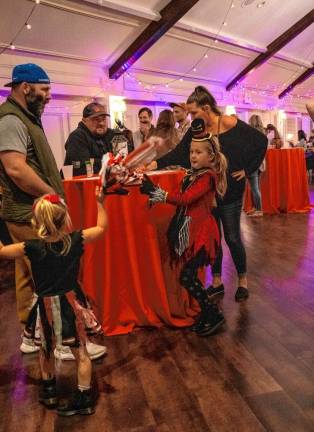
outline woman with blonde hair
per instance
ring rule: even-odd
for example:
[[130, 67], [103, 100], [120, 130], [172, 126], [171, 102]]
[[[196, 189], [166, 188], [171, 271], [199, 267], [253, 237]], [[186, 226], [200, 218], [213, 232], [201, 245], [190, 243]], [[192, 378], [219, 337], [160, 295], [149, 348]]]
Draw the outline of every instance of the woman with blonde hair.
[[[260, 189], [260, 184], [259, 184], [261, 172], [265, 171], [266, 165], [265, 158], [262, 163], [258, 169], [249, 175], [247, 176], [251, 189], [253, 195], [254, 209], [250, 212], [248, 214], [249, 217], [263, 217], [262, 205], [262, 201]], [[250, 117], [249, 121], [249, 125], [254, 128], [258, 130], [265, 135], [265, 130], [260, 116], [255, 114]]]
[[[0, 243], [0, 257], [15, 259], [25, 256], [29, 258], [31, 266], [37, 300], [30, 312], [24, 331], [24, 336], [34, 340], [40, 347], [40, 365], [42, 380], [39, 401], [50, 409], [58, 405], [58, 399], [54, 366], [53, 348], [55, 344], [67, 346], [71, 349], [77, 364], [77, 371], [78, 387], [73, 396], [65, 405], [58, 406], [58, 415], [65, 416], [80, 414], [86, 415], [95, 413], [95, 404], [91, 389], [91, 362], [86, 349], [86, 334], [93, 335], [101, 332], [101, 326], [97, 321], [86, 298], [79, 285], [78, 278], [81, 257], [84, 251], [84, 245], [101, 237], [107, 226], [107, 215], [103, 205], [103, 194], [97, 187], [96, 194], [98, 213], [96, 226], [82, 231], [71, 232], [71, 220], [66, 206], [62, 198], [55, 194], [45, 195], [34, 201], [32, 224], [37, 234], [37, 239], [5, 246]], [[40, 339], [37, 336], [37, 330], [39, 326]]]

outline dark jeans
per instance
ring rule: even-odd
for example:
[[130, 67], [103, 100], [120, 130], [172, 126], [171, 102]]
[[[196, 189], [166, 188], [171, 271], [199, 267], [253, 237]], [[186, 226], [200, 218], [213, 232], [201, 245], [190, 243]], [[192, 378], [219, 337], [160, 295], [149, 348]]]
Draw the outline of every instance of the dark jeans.
[[[242, 207], [242, 199], [233, 203], [226, 205], [221, 205], [213, 209], [213, 214], [217, 222], [221, 236], [222, 238], [222, 231], [221, 227], [222, 225], [225, 241], [228, 246], [237, 271], [238, 275], [242, 275], [246, 273], [247, 269], [246, 262], [246, 252], [241, 238], [240, 227], [240, 222]], [[221, 245], [220, 247], [214, 264], [212, 267], [212, 275], [221, 275], [223, 253]]]
[[257, 211], [261, 211], [262, 209], [261, 193], [260, 190], [259, 181], [260, 175], [259, 170], [257, 170], [248, 177], [248, 179], [251, 189], [253, 196], [254, 205]]

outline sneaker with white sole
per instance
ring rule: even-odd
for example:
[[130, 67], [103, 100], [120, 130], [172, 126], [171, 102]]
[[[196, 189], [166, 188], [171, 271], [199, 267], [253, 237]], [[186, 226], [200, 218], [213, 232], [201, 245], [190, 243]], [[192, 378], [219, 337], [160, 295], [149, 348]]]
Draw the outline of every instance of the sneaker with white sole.
[[[103, 356], [107, 353], [107, 349], [106, 346], [99, 345], [91, 342], [87, 340], [86, 347], [87, 351], [91, 360], [95, 360]], [[56, 359], [68, 361], [75, 360], [70, 348], [67, 346], [60, 345], [62, 346], [57, 346], [54, 351], [54, 355]]]
[[22, 338], [22, 343], [20, 346], [20, 351], [25, 354], [30, 354], [38, 352], [40, 349], [40, 347], [35, 344], [33, 339], [26, 338], [24, 335]]

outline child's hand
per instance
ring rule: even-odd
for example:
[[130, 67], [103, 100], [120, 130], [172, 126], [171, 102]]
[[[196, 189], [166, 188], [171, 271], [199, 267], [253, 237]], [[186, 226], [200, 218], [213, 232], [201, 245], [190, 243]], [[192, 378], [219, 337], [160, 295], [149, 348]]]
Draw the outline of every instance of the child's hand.
[[103, 188], [101, 186], [97, 185], [95, 191], [96, 201], [101, 204], [105, 201], [104, 200], [105, 196], [103, 192]]

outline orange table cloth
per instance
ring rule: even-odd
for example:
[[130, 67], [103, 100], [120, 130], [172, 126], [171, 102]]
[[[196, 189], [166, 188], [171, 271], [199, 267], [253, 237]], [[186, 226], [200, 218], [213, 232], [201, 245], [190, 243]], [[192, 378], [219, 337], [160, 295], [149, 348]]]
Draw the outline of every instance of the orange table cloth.
[[[261, 174], [260, 184], [263, 212], [267, 214], [290, 213], [304, 213], [310, 210], [309, 192], [308, 187], [304, 150], [300, 148], [293, 148], [289, 149], [271, 149], [267, 150], [266, 159], [266, 171]], [[251, 210], [253, 206], [251, 191], [248, 182], [245, 193], [244, 208], [245, 212]]]
[[[81, 270], [81, 281], [85, 291], [92, 301], [95, 312], [107, 335], [121, 334], [131, 332], [135, 327], [146, 326], [160, 326], [164, 324], [171, 326], [181, 327], [190, 325], [198, 309], [195, 303], [179, 283], [179, 269], [170, 269], [166, 232], [170, 219], [174, 213], [176, 207], [166, 204], [161, 204], [149, 209], [147, 203], [147, 196], [140, 194], [138, 186], [131, 186], [129, 196], [109, 195], [105, 201], [109, 222], [108, 230], [102, 239], [94, 243], [86, 245]], [[94, 226], [96, 221], [95, 187], [99, 178], [78, 177], [64, 182], [66, 197], [74, 229], [79, 229]], [[168, 190], [175, 188], [182, 178], [183, 171], [152, 175], [152, 180]]]

